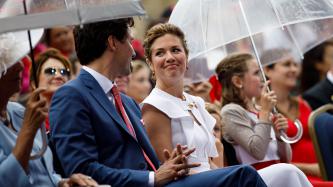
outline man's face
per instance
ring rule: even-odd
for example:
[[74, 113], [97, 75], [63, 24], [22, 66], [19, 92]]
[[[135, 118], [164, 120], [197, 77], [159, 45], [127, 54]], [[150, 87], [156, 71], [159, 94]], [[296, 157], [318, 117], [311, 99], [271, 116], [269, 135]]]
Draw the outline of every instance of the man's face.
[[118, 41], [120, 40], [115, 39], [116, 48], [115, 55], [115, 65], [118, 70], [118, 75], [116, 76], [126, 76], [130, 74], [131, 70], [130, 66], [132, 59], [133, 56], [135, 56], [135, 52], [131, 44], [131, 42], [133, 39], [133, 38], [129, 32], [128, 32], [126, 36], [123, 41]]

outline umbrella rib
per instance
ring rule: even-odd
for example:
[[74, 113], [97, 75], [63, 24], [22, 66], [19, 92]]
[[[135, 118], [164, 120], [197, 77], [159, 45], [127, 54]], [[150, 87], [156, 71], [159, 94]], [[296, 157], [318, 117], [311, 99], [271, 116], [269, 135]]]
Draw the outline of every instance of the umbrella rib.
[[281, 19], [279, 15], [276, 7], [273, 1], [269, 0], [268, 0], [270, 3], [273, 9], [275, 15], [279, 24], [282, 29], [283, 31], [284, 29], [284, 25], [282, 23]]
[[[204, 31], [203, 22], [202, 18], [203, 20], [202, 11], [202, 0], [199, 1], [200, 5], [199, 8], [200, 6], [200, 10], [199, 12], [201, 20], [200, 19], [201, 28], [203, 43], [205, 51], [207, 48], [205, 36]], [[206, 30], [206, 34], [207, 36], [207, 32]], [[207, 26], [206, 27], [207, 29]]]
[[302, 60], [303, 58], [304, 60], [304, 56], [298, 43], [293, 32], [292, 31], [287, 25], [286, 28], [286, 29], [290, 36], [293, 42], [294, 43], [298, 53], [299, 53], [299, 54]]
[[[32, 66], [33, 72], [33, 76], [35, 80], [37, 80], [37, 76], [36, 73], [37, 71], [35, 62], [34, 57], [33, 47], [32, 45], [31, 36], [30, 29], [27, 30], [27, 31], [29, 43], [30, 51]], [[23, 6], [25, 15], [28, 15], [26, 0], [23, 0]], [[36, 88], [38, 88], [38, 82], [39, 81], [34, 81]]]
[[265, 83], [267, 81], [265, 76], [264, 71], [262, 66], [261, 61], [259, 57], [259, 53], [258, 52], [255, 44], [254, 41], [251, 29], [250, 28], [246, 15], [243, 5], [241, 1], [242, 0], [238, 0], [242, 14], [243, 18], [245, 22], [246, 27], [248, 31], [252, 46], [254, 48], [254, 52], [257, 60], [260, 71], [262, 75], [262, 77]]

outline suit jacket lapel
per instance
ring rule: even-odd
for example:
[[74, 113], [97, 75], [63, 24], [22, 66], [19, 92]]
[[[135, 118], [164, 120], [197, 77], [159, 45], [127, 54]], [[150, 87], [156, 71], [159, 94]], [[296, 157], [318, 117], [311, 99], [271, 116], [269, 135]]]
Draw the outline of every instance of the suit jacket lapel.
[[[89, 92], [94, 98], [112, 118], [117, 122], [116, 124], [120, 126], [128, 135], [136, 141], [134, 137], [132, 136], [127, 128], [125, 123], [118, 112], [115, 107], [110, 101], [98, 83], [89, 73], [82, 69], [78, 78], [82, 80], [86, 87], [88, 88]], [[125, 110], [135, 130], [137, 137], [139, 145], [145, 150], [147, 154], [154, 164], [155, 166], [159, 166], [159, 162], [155, 153], [152, 147], [140, 121], [132, 112], [128, 107], [132, 105], [122, 95], [122, 99]]]
[[140, 118], [137, 117], [139, 116], [134, 115], [134, 112], [128, 107], [132, 105], [126, 98], [125, 100], [123, 96], [122, 95], [122, 99], [124, 106], [125, 110], [129, 118], [136, 133], [137, 139], [139, 143], [144, 150], [155, 166], [157, 169], [159, 165], [159, 161], [155, 152], [153, 148], [150, 143], [149, 139], [144, 128]]
[[82, 70], [78, 78], [80, 78], [88, 89], [90, 93], [93, 97], [112, 118], [117, 122], [116, 124], [118, 125], [133, 138], [131, 134], [129, 132], [127, 128], [125, 123], [119, 114], [115, 107], [108, 98], [106, 94], [105, 94], [103, 90], [98, 83], [89, 73], [84, 70]]

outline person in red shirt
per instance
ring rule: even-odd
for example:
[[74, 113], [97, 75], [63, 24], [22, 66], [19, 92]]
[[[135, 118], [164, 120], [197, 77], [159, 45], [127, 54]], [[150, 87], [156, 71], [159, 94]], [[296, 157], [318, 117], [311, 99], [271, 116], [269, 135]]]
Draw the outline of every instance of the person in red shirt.
[[[303, 135], [301, 139], [297, 142], [291, 145], [292, 151], [292, 158], [291, 162], [305, 173], [312, 184], [313, 184], [317, 181], [322, 181], [319, 167], [315, 153], [314, 147], [308, 131], [308, 119], [310, 114], [312, 110], [305, 100], [300, 97], [292, 95], [292, 90], [296, 87], [299, 74], [300, 74], [300, 67], [299, 65], [290, 54], [289, 52], [285, 51], [280, 54], [284, 54], [279, 60], [268, 64], [270, 65], [265, 66], [265, 73], [271, 83], [272, 90], [276, 93], [277, 97], [277, 104], [276, 106], [278, 111], [288, 118], [289, 127], [287, 132], [288, 136], [295, 136], [297, 132], [297, 129], [293, 122], [297, 120], [301, 122], [303, 129]], [[268, 52], [269, 53], [275, 52], [278, 53], [278, 49]]]

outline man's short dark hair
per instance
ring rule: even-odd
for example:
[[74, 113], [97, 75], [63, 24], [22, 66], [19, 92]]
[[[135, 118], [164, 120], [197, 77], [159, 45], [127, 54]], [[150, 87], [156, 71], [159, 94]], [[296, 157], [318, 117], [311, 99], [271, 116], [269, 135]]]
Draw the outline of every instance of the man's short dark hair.
[[114, 36], [118, 40], [123, 42], [126, 37], [128, 32], [128, 28], [133, 26], [134, 22], [133, 18], [125, 18], [123, 19], [111, 20], [93, 23], [82, 25], [84, 26], [75, 26], [74, 33], [76, 52], [79, 60], [82, 65], [86, 65], [98, 58], [103, 54], [107, 47], [107, 42], [110, 35]]

